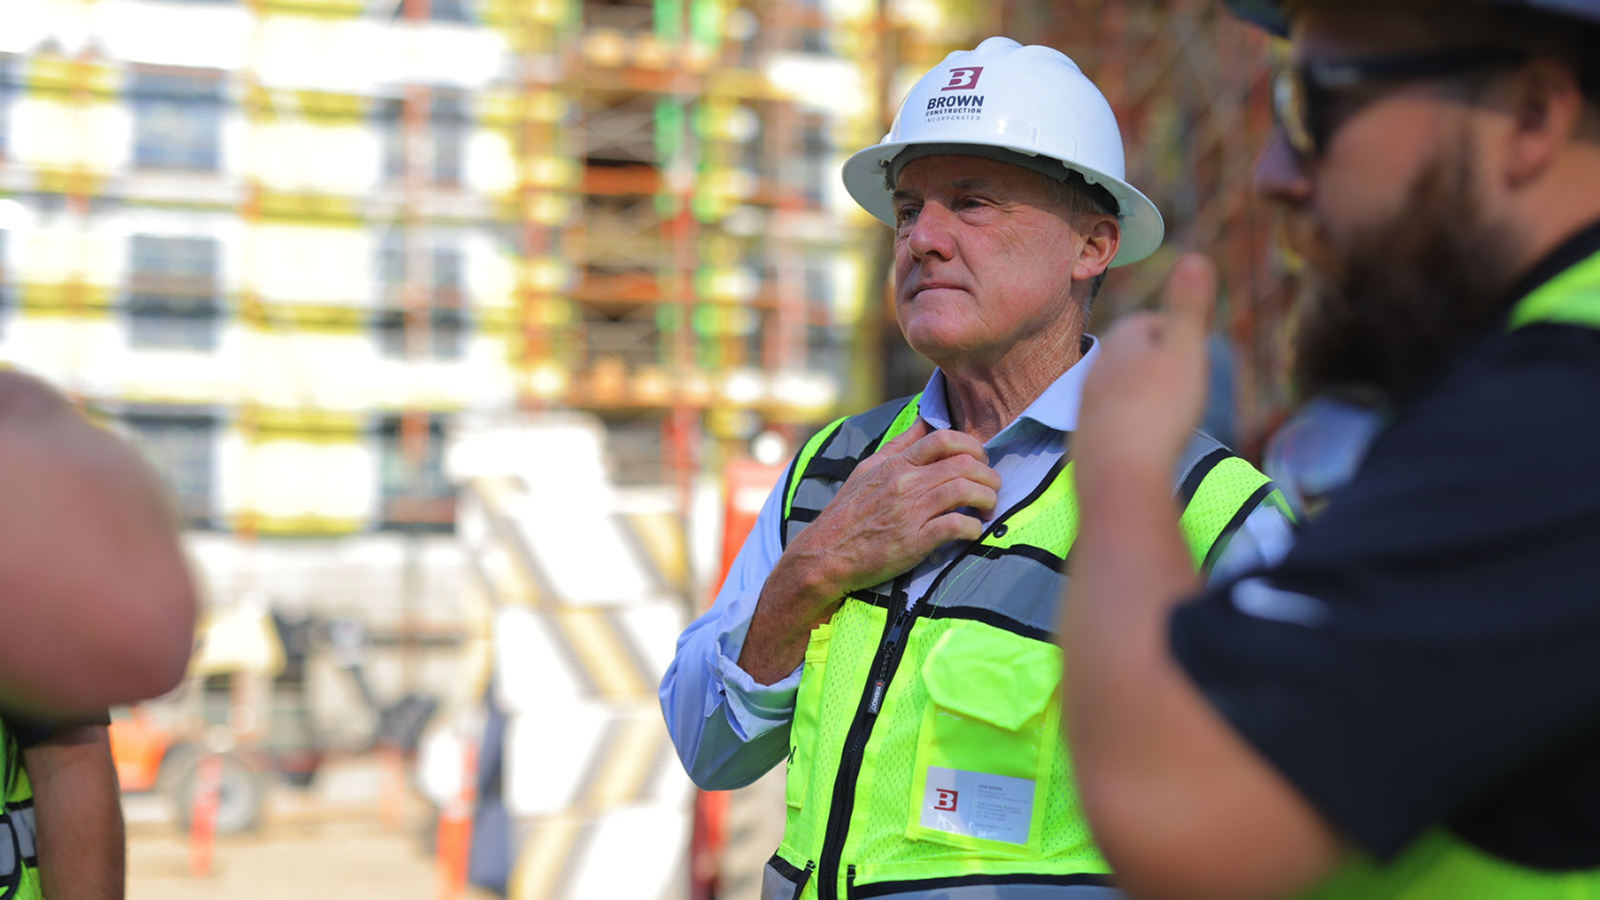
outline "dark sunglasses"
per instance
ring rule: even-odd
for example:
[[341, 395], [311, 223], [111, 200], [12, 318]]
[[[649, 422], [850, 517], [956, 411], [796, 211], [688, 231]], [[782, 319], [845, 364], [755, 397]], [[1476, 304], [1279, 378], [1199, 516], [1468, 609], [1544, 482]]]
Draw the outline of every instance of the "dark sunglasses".
[[[1347, 60], [1310, 60], [1277, 72], [1273, 87], [1273, 113], [1291, 148], [1304, 159], [1317, 159], [1338, 127], [1362, 105], [1352, 94], [1358, 87], [1455, 76], [1493, 67], [1521, 64], [1531, 56], [1528, 52], [1509, 48], [1474, 48]], [[1370, 94], [1364, 99], [1369, 102], [1378, 95]]]

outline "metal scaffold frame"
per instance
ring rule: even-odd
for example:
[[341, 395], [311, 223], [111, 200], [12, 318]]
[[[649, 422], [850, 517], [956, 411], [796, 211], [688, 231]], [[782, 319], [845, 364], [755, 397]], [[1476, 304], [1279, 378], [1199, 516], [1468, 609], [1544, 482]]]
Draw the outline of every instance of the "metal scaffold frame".
[[[531, 409], [560, 405], [597, 412], [618, 428], [638, 436], [649, 421], [658, 422], [661, 467], [652, 474], [647, 459], [619, 460], [630, 478], [655, 478], [683, 485], [703, 472], [714, 471], [762, 426], [795, 432], [828, 417], [833, 407], [792, 402], [774, 387], [785, 373], [813, 373], [809, 333], [834, 323], [831, 309], [807, 301], [805, 240], [786, 236], [818, 231], [824, 201], [794, 185], [792, 160], [805, 151], [830, 155], [843, 123], [817, 126], [834, 137], [818, 150], [799, 140], [797, 102], [772, 83], [765, 68], [775, 56], [797, 50], [800, 27], [829, 27], [820, 8], [805, 14], [816, 20], [796, 25], [790, 3], [735, 5], [719, 0], [654, 0], [646, 4], [558, 1], [513, 6], [524, 93], [552, 98], [560, 113], [552, 117], [532, 103], [521, 104], [520, 203], [525, 262], [552, 252], [563, 275], [552, 284], [527, 276], [521, 290], [523, 405]], [[822, 247], [830, 253], [851, 244], [836, 228]], [[727, 22], [749, 22], [747, 33], [729, 37]], [[540, 180], [541, 169], [561, 174]]]

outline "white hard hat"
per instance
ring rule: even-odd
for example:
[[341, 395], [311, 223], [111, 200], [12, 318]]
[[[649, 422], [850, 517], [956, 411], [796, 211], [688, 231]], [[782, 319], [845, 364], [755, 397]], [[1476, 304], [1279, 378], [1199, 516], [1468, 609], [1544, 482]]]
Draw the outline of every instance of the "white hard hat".
[[[1071, 59], [1053, 48], [1037, 45], [1024, 46], [1006, 37], [990, 37], [972, 51], [954, 51], [915, 84], [900, 107], [890, 132], [877, 144], [852, 155], [843, 166], [843, 180], [851, 196], [872, 215], [893, 227], [891, 164], [908, 147], [943, 144], [943, 152], [964, 153], [957, 145], [972, 146], [972, 154], [1005, 160], [1010, 150], [1024, 159], [1008, 159], [1065, 180], [1068, 172], [1077, 172], [1091, 185], [1103, 187], [1116, 201], [1122, 232], [1121, 246], [1111, 266], [1125, 265], [1149, 256], [1160, 246], [1165, 228], [1156, 205], [1124, 180], [1125, 158], [1118, 124], [1107, 100]], [[1056, 176], [1056, 162], [1065, 170]]]

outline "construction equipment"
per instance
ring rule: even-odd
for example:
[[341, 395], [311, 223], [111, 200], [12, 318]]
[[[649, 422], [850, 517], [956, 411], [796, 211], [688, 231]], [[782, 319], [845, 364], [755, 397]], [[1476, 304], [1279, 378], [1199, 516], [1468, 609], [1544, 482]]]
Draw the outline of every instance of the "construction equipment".
[[124, 793], [162, 792], [171, 798], [176, 823], [188, 829], [200, 794], [202, 760], [212, 756], [222, 760], [213, 827], [224, 835], [260, 825], [270, 784], [277, 782], [296, 788], [310, 788], [333, 743], [315, 724], [307, 689], [306, 666], [313, 657], [326, 652], [354, 684], [357, 693], [373, 712], [374, 725], [365, 739], [336, 749], [358, 752], [392, 748], [403, 759], [411, 754], [438, 701], [413, 693], [387, 705], [377, 699], [364, 672], [362, 653], [368, 641], [359, 623], [308, 618], [293, 620], [270, 613], [257, 601], [211, 615], [201, 630], [202, 638], [187, 681], [173, 694], [130, 709], [114, 711], [110, 742]]

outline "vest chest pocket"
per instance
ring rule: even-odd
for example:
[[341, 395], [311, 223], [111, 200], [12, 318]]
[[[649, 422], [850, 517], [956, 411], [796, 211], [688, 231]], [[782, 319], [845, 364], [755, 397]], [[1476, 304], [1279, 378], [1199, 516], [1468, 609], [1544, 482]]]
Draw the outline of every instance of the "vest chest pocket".
[[810, 787], [810, 774], [819, 733], [819, 720], [826, 665], [833, 626], [831, 622], [821, 624], [811, 631], [805, 653], [801, 679], [796, 696], [795, 711], [790, 733], [790, 749], [787, 762], [785, 797], [787, 805], [797, 810], [803, 807], [805, 796]]
[[1039, 849], [1044, 803], [1043, 791], [1053, 750], [1059, 741], [1061, 655], [1057, 647], [975, 622], [959, 621], [940, 637], [923, 661], [922, 674], [930, 698], [920, 726], [907, 835], [913, 839], [939, 842], [1005, 856], [1030, 856]]

